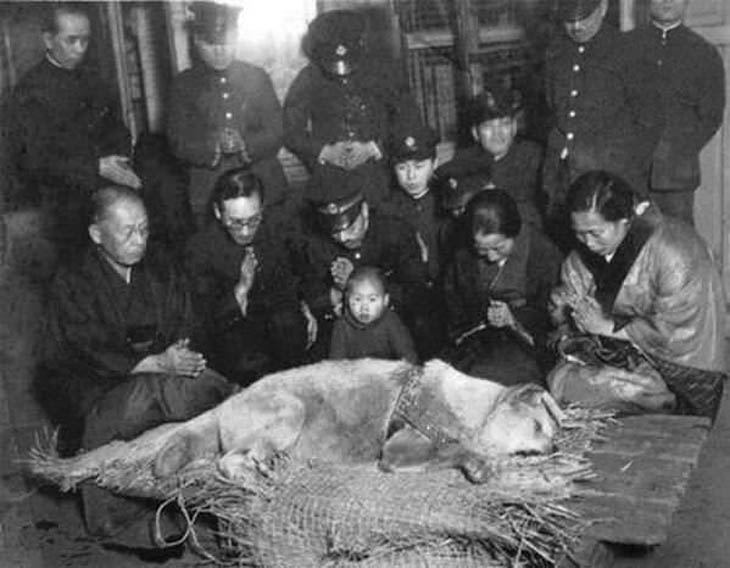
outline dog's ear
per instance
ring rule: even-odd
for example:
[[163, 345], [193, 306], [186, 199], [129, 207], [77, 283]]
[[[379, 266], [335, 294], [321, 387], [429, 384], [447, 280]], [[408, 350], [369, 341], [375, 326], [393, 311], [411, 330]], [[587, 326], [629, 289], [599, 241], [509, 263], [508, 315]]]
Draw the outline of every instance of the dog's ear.
[[505, 394], [505, 399], [512, 405], [521, 404], [536, 405], [542, 402], [542, 398], [547, 392], [540, 386], [533, 383], [527, 383], [513, 387]]
[[566, 415], [560, 407], [557, 402], [549, 392], [545, 391], [542, 395], [541, 401], [547, 410], [550, 415], [557, 424], [558, 426], [562, 426], [567, 417]]

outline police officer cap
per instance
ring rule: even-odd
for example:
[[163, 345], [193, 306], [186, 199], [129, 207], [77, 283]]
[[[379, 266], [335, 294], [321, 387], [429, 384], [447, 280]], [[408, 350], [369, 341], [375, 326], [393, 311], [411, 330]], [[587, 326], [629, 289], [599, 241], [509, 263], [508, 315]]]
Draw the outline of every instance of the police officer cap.
[[237, 21], [241, 8], [235, 6], [213, 2], [197, 1], [191, 4], [190, 8], [193, 13], [194, 18], [192, 22], [192, 27], [193, 31], [199, 38], [208, 43], [215, 44], [222, 44], [226, 43], [237, 26]]
[[436, 146], [438, 142], [438, 136], [432, 129], [418, 121], [411, 122], [403, 122], [397, 125], [394, 130], [391, 142], [391, 159], [393, 164], [409, 160], [416, 160], [418, 161], [435, 158], [436, 152]]
[[471, 198], [480, 191], [494, 187], [492, 182], [491, 169], [481, 161], [457, 162], [448, 162], [436, 170], [436, 182], [442, 206], [446, 210], [464, 209]]
[[560, 20], [566, 22], [574, 22], [582, 20], [591, 15], [599, 6], [601, 0], [557, 0], [557, 15]]
[[471, 124], [476, 126], [486, 121], [508, 117], [512, 117], [521, 109], [521, 97], [518, 91], [510, 89], [506, 89], [499, 85], [490, 85], [485, 87], [483, 91], [472, 100], [470, 106]]
[[319, 15], [310, 23], [307, 36], [307, 50], [313, 61], [328, 73], [338, 76], [347, 76], [354, 70], [363, 54], [366, 24], [364, 17], [358, 12], [351, 10], [333, 10]]
[[367, 178], [358, 171], [349, 171], [330, 165], [324, 165], [317, 168], [310, 179], [308, 192], [310, 200], [316, 209], [321, 226], [329, 233], [336, 233], [349, 227], [355, 220], [360, 212], [367, 185]]

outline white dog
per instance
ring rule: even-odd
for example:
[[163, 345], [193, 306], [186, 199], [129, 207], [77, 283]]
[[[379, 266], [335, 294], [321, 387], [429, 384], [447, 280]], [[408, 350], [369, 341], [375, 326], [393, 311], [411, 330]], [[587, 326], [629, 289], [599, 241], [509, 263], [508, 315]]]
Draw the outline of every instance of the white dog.
[[546, 453], [552, 451], [554, 438], [563, 415], [549, 393], [535, 385], [508, 387], [462, 374], [442, 361], [434, 360], [421, 367], [395, 361], [362, 359], [353, 361], [330, 361], [293, 369], [267, 376], [208, 412], [192, 420], [171, 437], [158, 455], [155, 465], [157, 475], [169, 475], [194, 459], [213, 453], [223, 454], [219, 466], [226, 475], [234, 477], [244, 468], [255, 465], [260, 468], [272, 452], [283, 451], [298, 459], [318, 458], [344, 463], [378, 462], [385, 471], [403, 468], [442, 466], [462, 468], [470, 480], [481, 483], [488, 475], [490, 459], [515, 453]]

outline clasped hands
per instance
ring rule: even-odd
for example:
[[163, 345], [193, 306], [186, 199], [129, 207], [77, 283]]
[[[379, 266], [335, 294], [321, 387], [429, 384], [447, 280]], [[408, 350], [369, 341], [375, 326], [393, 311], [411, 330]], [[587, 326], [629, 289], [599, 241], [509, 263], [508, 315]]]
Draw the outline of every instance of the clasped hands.
[[336, 315], [341, 315], [344, 292], [348, 279], [354, 268], [352, 261], [344, 257], [338, 257], [330, 264], [330, 272], [334, 285], [330, 290], [330, 300], [334, 311]]
[[142, 184], [141, 180], [130, 166], [128, 157], [117, 155], [109, 155], [99, 158], [98, 164], [98, 172], [100, 176], [116, 184], [132, 188], [136, 190], [140, 188]]
[[605, 316], [602, 308], [595, 298], [591, 297], [567, 297], [563, 299], [571, 309], [571, 315], [573, 322], [578, 330], [585, 333], [610, 337], [614, 335], [614, 323], [612, 319]]
[[245, 141], [240, 133], [237, 129], [229, 127], [223, 127], [217, 134], [215, 155], [213, 162], [213, 166], [217, 165], [223, 155], [240, 155], [243, 160], [247, 163], [251, 161]]
[[498, 300], [490, 300], [487, 312], [487, 322], [492, 326], [497, 328], [508, 327], [512, 328], [516, 327], [516, 321], [509, 306], [506, 302]]
[[207, 361], [201, 353], [194, 351], [190, 348], [190, 341], [187, 337], [179, 340], [172, 344], [164, 351], [158, 354], [148, 356], [138, 363], [130, 374], [135, 374], [147, 372], [156, 373], [163, 373], [190, 378], [195, 378], [205, 370], [207, 365]]
[[351, 170], [363, 164], [371, 159], [378, 160], [383, 157], [381, 152], [376, 143], [372, 140], [367, 142], [353, 141], [342, 141], [325, 145], [320, 152], [318, 160], [322, 163], [328, 163], [346, 170]]
[[248, 302], [248, 295], [254, 283], [256, 270], [258, 265], [258, 261], [253, 247], [247, 246], [240, 268], [239, 279], [234, 288], [234, 295], [243, 316], [246, 317]]

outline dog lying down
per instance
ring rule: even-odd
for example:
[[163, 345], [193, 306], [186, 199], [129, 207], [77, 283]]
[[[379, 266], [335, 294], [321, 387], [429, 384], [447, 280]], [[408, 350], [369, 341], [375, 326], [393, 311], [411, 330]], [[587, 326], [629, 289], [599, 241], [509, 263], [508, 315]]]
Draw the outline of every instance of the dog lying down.
[[420, 470], [436, 467], [460, 468], [473, 483], [485, 482], [488, 477], [490, 460], [512, 454], [544, 454], [554, 450], [553, 440], [564, 415], [546, 390], [533, 384], [509, 387], [463, 374], [440, 360], [433, 360], [421, 367], [402, 362], [370, 359], [329, 361], [293, 369], [266, 376], [210, 411], [190, 421], [170, 438], [155, 459], [155, 473], [166, 477], [196, 459], [213, 454], [222, 455], [218, 467], [228, 478], [243, 478], [253, 468], [266, 469], [265, 463], [273, 452], [283, 451], [297, 459], [319, 459], [344, 463], [377, 462], [383, 470]]

